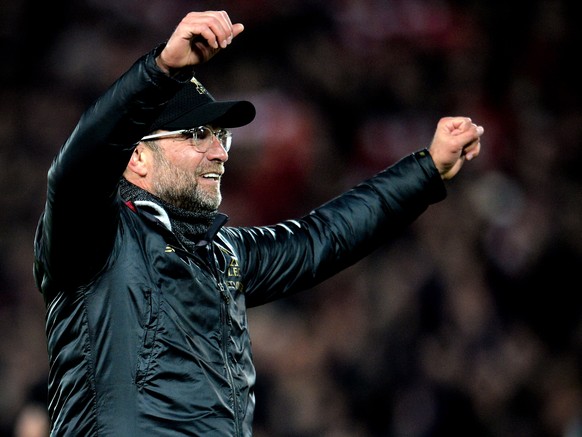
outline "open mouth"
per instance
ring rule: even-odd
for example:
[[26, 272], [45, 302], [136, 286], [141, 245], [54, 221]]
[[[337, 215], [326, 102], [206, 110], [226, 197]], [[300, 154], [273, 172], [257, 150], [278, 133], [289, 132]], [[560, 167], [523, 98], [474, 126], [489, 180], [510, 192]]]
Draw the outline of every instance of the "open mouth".
[[219, 173], [206, 173], [202, 175], [202, 178], [207, 179], [218, 180], [221, 178], [221, 174]]

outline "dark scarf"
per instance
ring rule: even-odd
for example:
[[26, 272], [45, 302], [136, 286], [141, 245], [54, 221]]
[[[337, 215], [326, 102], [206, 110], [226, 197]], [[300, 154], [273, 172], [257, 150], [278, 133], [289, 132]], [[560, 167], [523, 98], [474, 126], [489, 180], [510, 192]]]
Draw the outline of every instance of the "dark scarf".
[[217, 211], [190, 211], [179, 208], [166, 202], [154, 195], [142, 189], [122, 178], [120, 185], [120, 193], [123, 199], [127, 201], [148, 201], [153, 202], [160, 206], [165, 210], [169, 217], [173, 232], [179, 240], [188, 250], [193, 251], [196, 243], [203, 237], [217, 215]]

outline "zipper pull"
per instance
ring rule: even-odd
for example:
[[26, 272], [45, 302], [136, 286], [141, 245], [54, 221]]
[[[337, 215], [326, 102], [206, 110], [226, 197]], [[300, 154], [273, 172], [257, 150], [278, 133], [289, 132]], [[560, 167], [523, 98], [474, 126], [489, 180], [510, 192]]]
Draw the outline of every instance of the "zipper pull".
[[230, 295], [227, 293], [223, 284], [219, 282], [220, 283], [217, 283], [219, 290], [220, 288], [220, 293], [223, 299], [225, 300], [226, 304], [229, 304], [230, 302]]

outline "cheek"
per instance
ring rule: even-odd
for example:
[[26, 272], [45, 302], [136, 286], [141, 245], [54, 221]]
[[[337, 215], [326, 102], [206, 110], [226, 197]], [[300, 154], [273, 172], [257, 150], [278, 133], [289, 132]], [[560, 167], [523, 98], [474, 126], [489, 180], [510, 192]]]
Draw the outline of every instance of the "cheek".
[[192, 170], [198, 167], [200, 164], [204, 155], [200, 154], [193, 150], [189, 149], [183, 149], [167, 155], [167, 159], [170, 164], [178, 168], [185, 170]]

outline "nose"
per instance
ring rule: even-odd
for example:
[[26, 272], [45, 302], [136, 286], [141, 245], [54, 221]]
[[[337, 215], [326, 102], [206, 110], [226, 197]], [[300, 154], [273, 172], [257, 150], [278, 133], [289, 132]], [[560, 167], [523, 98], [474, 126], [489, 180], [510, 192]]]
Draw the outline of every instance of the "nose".
[[222, 162], [226, 162], [228, 159], [228, 153], [214, 134], [213, 134], [211, 138], [211, 143], [207, 151], [206, 150], [206, 155], [209, 160], [219, 160]]

